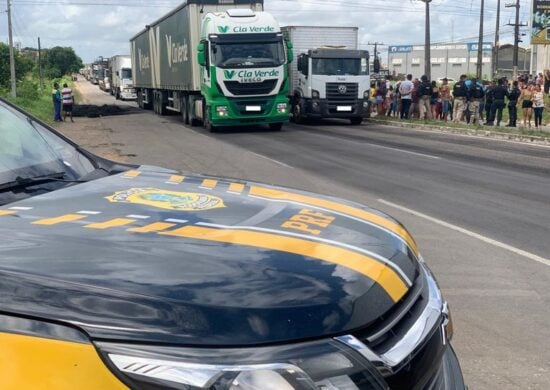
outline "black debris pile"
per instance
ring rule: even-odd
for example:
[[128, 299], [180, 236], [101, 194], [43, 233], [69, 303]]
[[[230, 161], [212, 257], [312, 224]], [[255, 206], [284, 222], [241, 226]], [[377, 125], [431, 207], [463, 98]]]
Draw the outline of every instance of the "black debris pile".
[[137, 108], [133, 107], [124, 107], [113, 105], [104, 105], [100, 106], [96, 105], [75, 105], [73, 108], [73, 117], [85, 117], [94, 118], [102, 116], [125, 115], [129, 114], [138, 113], [142, 111]]

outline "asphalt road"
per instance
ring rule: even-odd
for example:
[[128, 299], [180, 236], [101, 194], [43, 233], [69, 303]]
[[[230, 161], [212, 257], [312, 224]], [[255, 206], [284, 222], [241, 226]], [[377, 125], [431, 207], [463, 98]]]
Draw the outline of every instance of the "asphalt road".
[[[387, 212], [402, 221], [414, 235], [426, 260], [434, 271], [451, 306], [455, 325], [454, 342], [468, 383], [472, 389], [550, 389], [550, 291], [550, 148], [481, 138], [366, 124], [353, 127], [344, 122], [328, 121], [312, 125], [289, 125], [281, 132], [271, 132], [265, 129], [244, 129], [211, 135], [202, 129], [183, 126], [175, 116], [157, 117], [149, 111], [130, 115], [77, 120], [77, 125], [62, 124], [61, 130], [98, 153], [114, 150], [126, 161], [165, 166], [181, 170], [257, 180], [353, 199]], [[87, 100], [96, 104], [113, 104], [115, 99], [83, 81], [79, 88]]]

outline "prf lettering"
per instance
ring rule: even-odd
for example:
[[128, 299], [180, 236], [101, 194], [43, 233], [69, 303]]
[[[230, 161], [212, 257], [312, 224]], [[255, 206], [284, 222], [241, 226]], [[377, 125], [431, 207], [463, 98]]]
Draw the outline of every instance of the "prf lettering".
[[302, 209], [299, 213], [293, 216], [282, 224], [281, 227], [299, 231], [315, 235], [319, 235], [322, 231], [318, 228], [327, 228], [335, 219], [335, 217], [329, 216], [320, 212], [307, 209]]

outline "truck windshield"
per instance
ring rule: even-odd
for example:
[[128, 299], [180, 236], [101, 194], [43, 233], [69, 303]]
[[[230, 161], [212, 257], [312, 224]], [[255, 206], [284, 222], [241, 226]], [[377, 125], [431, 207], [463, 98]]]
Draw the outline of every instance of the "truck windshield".
[[213, 61], [215, 65], [222, 68], [227, 67], [235, 68], [244, 67], [268, 67], [279, 66], [284, 63], [284, 50], [282, 42], [258, 43], [224, 43], [213, 44]]
[[124, 79], [131, 79], [132, 77], [132, 69], [127, 68], [123, 68], [122, 70], [121, 68], [121, 78]]
[[312, 58], [312, 74], [321, 75], [349, 75], [353, 76], [366, 75], [368, 74], [368, 63], [366, 58], [355, 58], [351, 59], [339, 58]]

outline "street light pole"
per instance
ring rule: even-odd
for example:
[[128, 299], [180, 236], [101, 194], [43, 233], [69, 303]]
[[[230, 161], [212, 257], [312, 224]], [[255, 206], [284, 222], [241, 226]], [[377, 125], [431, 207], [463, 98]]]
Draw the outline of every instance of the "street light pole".
[[7, 0], [7, 8], [8, 24], [9, 46], [10, 65], [11, 81], [11, 93], [12, 97], [16, 98], [16, 84], [15, 61], [14, 54], [13, 39], [12, 32], [11, 9], [11, 0]]
[[483, 29], [484, 7], [484, 0], [481, 0], [480, 21], [479, 31], [478, 48], [477, 57], [476, 76], [479, 81], [482, 77], [482, 62], [483, 40]]
[[499, 45], [499, 39], [500, 17], [500, 12], [501, 0], [497, 0], [497, 8], [496, 21], [495, 40], [493, 50], [493, 77], [497, 77], [496, 76], [498, 72], [498, 67]]
[[420, 0], [425, 3], [425, 60], [425, 66], [424, 73], [428, 78], [428, 80], [431, 80], [431, 55], [430, 51], [431, 47], [430, 40], [430, 22], [429, 3], [433, 0]]

